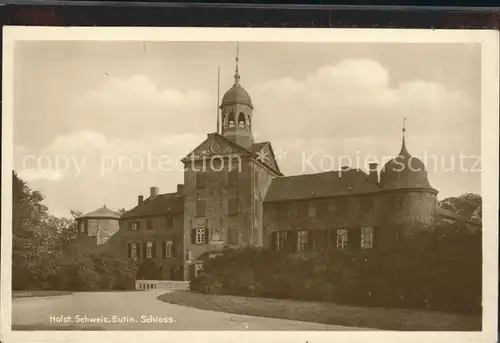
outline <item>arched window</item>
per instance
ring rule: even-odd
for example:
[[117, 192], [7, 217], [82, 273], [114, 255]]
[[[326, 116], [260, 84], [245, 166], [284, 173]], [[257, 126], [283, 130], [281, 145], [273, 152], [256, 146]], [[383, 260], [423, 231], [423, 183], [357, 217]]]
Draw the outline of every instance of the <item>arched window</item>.
[[228, 121], [228, 127], [231, 128], [235, 126], [235, 119], [234, 112], [230, 112], [229, 114]]
[[242, 127], [243, 128], [246, 126], [246, 122], [244, 113], [242, 112], [240, 112], [238, 118], [238, 127]]

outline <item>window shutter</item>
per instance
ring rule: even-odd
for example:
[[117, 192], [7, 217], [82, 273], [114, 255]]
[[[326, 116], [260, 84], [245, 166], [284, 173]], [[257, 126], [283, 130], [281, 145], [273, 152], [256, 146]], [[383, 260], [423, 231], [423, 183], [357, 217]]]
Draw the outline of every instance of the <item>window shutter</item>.
[[176, 254], [176, 246], [175, 241], [172, 241], [171, 251], [172, 255], [172, 259], [173, 257], [175, 260]]
[[271, 249], [277, 251], [278, 249], [277, 232], [273, 231], [271, 235]]
[[208, 244], [209, 240], [209, 228], [205, 228], [205, 244]]
[[315, 238], [314, 232], [315, 234], [314, 230], [309, 230], [308, 232], [307, 230], [308, 241], [306, 249], [306, 251], [312, 252], [314, 251], [313, 246], [314, 248], [314, 236]]
[[142, 250], [142, 246], [141, 246], [140, 242], [135, 242], [136, 246], [136, 253], [137, 259], [140, 259]]
[[143, 248], [143, 258], [146, 259], [147, 257], [147, 241], [146, 241], [142, 244], [144, 245]]
[[166, 255], [166, 242], [164, 239], [162, 242], [162, 257], [164, 258], [168, 257]]
[[156, 258], [156, 243], [158, 242], [154, 241], [152, 243], [152, 258]]
[[298, 248], [298, 235], [297, 231], [288, 231], [287, 238], [287, 250], [289, 253], [293, 253], [297, 252]]
[[132, 258], [132, 243], [130, 242], [128, 242], [128, 258]]
[[378, 228], [374, 227], [372, 229], [372, 249], [378, 248], [377, 247], [377, 229]]
[[196, 229], [192, 228], [194, 229], [191, 229], [191, 244], [196, 244]]
[[348, 247], [352, 249], [357, 249], [361, 247], [361, 228], [357, 227], [356, 228], [352, 228], [348, 230]]

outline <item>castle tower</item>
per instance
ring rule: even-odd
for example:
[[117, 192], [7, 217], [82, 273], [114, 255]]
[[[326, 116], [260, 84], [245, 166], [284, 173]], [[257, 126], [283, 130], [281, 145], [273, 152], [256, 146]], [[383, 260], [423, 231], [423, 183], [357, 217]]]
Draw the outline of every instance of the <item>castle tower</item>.
[[237, 46], [236, 58], [235, 59], [236, 63], [234, 79], [234, 85], [224, 94], [220, 108], [221, 112], [221, 119], [222, 125], [221, 132], [223, 136], [243, 147], [248, 148], [253, 144], [254, 140], [252, 134], [252, 117], [253, 105], [250, 97], [246, 90], [240, 85], [239, 62], [239, 46]]
[[430, 184], [427, 177], [427, 169], [423, 162], [409, 153], [406, 146], [405, 136], [406, 128], [403, 123], [402, 145], [399, 154], [395, 157], [387, 162], [381, 171], [379, 187], [384, 194], [385, 212], [384, 218], [386, 218], [387, 225], [400, 228], [396, 231], [396, 236], [400, 234], [408, 235], [419, 227], [429, 223], [437, 204], [436, 196], [438, 192]]

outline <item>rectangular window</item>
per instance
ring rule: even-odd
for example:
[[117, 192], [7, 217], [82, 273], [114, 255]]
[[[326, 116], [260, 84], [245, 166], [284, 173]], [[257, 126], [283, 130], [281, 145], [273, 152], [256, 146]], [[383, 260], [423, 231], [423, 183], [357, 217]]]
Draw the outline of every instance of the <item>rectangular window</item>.
[[153, 230], [154, 226], [154, 224], [153, 220], [149, 219], [151, 220], [147, 220], [146, 225], [146, 229], [149, 230]]
[[146, 258], [152, 258], [153, 256], [153, 242], [151, 241], [147, 241], [146, 250], [147, 248], [146, 253]]
[[373, 248], [373, 227], [362, 227], [361, 232], [361, 247], [365, 249]]
[[287, 236], [287, 232], [285, 231], [279, 231], [277, 232], [276, 233], [276, 249], [277, 251], [281, 251], [286, 249]]
[[131, 242], [131, 257], [135, 260], [137, 260], [138, 254], [137, 242]]
[[237, 185], [238, 177], [238, 171], [236, 170], [232, 170], [228, 172], [228, 186], [235, 186]]
[[79, 226], [79, 232], [81, 233], [85, 233], [85, 221], [80, 221]]
[[131, 230], [133, 231], [137, 231], [139, 228], [139, 222], [131, 222], [130, 225]]
[[227, 236], [228, 244], [238, 244], [238, 232], [236, 228], [235, 227], [231, 227], [227, 229]]
[[204, 200], [197, 200], [196, 203], [196, 216], [199, 217], [204, 217], [206, 214], [206, 201]]
[[168, 239], [165, 243], [165, 252], [164, 257], [168, 258], [172, 258], [174, 256], [173, 251], [173, 241], [169, 240]]
[[347, 229], [338, 229], [337, 232], [337, 238], [336, 245], [337, 249], [344, 249], [347, 247], [348, 237], [348, 233]]
[[309, 241], [308, 232], [309, 231], [299, 231], [298, 234], [298, 252], [303, 252], [307, 251]]
[[204, 189], [206, 186], [206, 174], [204, 173], [197, 173], [196, 176], [196, 189]]
[[204, 228], [200, 228], [196, 229], [196, 238], [195, 243], [198, 244], [203, 244], [205, 243], [206, 235], [205, 237], [206, 231], [206, 229]]
[[228, 200], [228, 215], [231, 216], [236, 216], [238, 213], [238, 199], [234, 198]]
[[166, 219], [166, 228], [168, 229], [172, 229], [174, 225], [174, 218], [171, 216], [167, 216]]
[[211, 241], [216, 242], [220, 242], [222, 240], [221, 237], [220, 233], [217, 231], [213, 231], [211, 237]]

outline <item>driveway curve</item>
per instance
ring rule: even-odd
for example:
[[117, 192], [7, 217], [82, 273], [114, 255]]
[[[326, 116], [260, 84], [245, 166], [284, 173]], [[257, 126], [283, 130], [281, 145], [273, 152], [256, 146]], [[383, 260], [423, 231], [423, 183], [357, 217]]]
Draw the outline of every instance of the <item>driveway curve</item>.
[[13, 299], [12, 306], [12, 318], [13, 330], [177, 330], [199, 330], [203, 331], [216, 330], [287, 330], [296, 331], [307, 330], [322, 331], [327, 330], [346, 331], [363, 330], [359, 328], [355, 328], [315, 323], [250, 316], [203, 310], [166, 303], [156, 299], [157, 295], [166, 293], [165, 289], [155, 291], [119, 292], [81, 292], [68, 295], [34, 298], [23, 298]]

